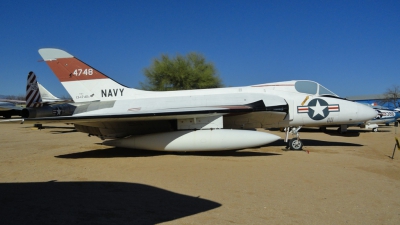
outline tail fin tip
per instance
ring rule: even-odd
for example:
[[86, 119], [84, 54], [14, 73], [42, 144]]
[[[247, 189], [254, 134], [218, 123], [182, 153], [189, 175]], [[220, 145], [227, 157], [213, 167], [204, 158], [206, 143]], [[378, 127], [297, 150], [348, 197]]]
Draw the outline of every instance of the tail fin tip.
[[45, 61], [49, 61], [61, 58], [71, 58], [75, 57], [73, 56], [67, 52], [59, 49], [53, 48], [43, 48], [38, 50], [39, 53], [43, 59]]

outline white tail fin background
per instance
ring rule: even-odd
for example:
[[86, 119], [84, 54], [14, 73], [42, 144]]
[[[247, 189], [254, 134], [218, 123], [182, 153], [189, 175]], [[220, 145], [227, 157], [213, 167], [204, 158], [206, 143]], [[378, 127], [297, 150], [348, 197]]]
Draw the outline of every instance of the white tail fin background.
[[37, 82], [41, 98], [43, 102], [49, 102], [60, 101], [64, 101], [61, 99], [56, 97], [43, 86], [38, 82]]

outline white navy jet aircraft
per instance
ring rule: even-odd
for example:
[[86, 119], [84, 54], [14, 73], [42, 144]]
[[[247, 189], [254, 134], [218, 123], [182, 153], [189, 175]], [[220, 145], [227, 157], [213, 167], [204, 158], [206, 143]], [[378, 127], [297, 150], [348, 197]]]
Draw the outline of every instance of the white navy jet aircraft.
[[[22, 113], [26, 122], [41, 123], [58, 122], [73, 123], [77, 130], [103, 139], [105, 145], [129, 148], [166, 151], [209, 151], [239, 149], [263, 145], [276, 141], [281, 137], [265, 132], [254, 131], [255, 128], [281, 127], [295, 127], [294, 131], [305, 125], [347, 124], [368, 121], [376, 116], [376, 111], [367, 106], [342, 99], [335, 94], [316, 82], [300, 80], [261, 84], [249, 86], [223, 88], [158, 92], [138, 90], [124, 86], [63, 50], [51, 48], [39, 49], [40, 55], [58, 78], [73, 99], [74, 103], [50, 106], [59, 108], [56, 115], [52, 109], [32, 108], [25, 108]], [[298, 136], [290, 140], [290, 149], [301, 149], [302, 143]], [[289, 141], [287, 132], [285, 141]]]

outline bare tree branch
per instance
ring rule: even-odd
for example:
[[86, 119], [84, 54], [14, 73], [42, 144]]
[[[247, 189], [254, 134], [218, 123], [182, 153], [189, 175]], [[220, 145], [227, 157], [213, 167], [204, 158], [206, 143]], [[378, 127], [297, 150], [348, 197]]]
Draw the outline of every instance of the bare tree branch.
[[393, 85], [392, 87], [387, 89], [387, 91], [382, 95], [384, 95], [384, 99], [382, 101], [383, 104], [387, 103], [392, 104], [396, 108], [400, 107], [400, 86], [398, 85]]

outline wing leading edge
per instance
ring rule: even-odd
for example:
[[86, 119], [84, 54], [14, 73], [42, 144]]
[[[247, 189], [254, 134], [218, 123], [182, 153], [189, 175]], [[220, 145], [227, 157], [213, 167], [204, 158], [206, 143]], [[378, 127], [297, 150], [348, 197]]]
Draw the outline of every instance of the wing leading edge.
[[30, 123], [53, 123], [57, 122], [70, 123], [88, 123], [92, 122], [135, 121], [158, 120], [164, 120], [179, 119], [207, 117], [219, 115], [236, 116], [234, 115], [245, 114], [255, 112], [274, 112], [287, 113], [287, 105], [270, 106], [266, 107], [263, 101], [259, 101], [244, 105], [236, 105], [197, 107], [189, 107], [179, 108], [163, 109], [147, 111], [128, 111], [123, 113], [113, 114], [100, 114], [95, 110], [91, 112], [78, 113], [68, 116], [62, 116], [31, 118], [25, 118], [25, 122]]

